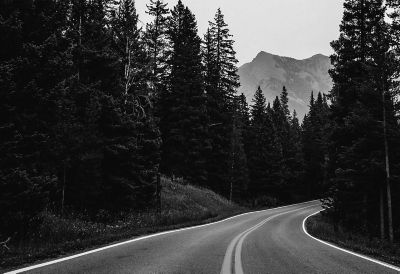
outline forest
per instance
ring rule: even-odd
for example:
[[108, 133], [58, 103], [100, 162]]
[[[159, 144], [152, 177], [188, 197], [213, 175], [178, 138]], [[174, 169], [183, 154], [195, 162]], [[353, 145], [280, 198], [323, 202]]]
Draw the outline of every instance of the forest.
[[47, 210], [62, 217], [78, 213], [88, 219], [108, 223], [123, 212], [153, 210], [159, 206], [160, 176], [213, 190], [233, 202], [247, 207], [256, 208], [322, 198], [329, 217], [337, 224], [370, 236], [397, 242], [400, 236], [400, 114], [398, 79], [400, 75], [400, 2], [396, 0], [346, 0], [339, 38], [331, 43], [335, 53], [331, 56], [332, 68], [330, 72], [334, 85], [329, 94], [310, 90], [309, 113], [303, 118], [288, 108], [288, 91], [283, 86], [281, 95], [272, 102], [266, 102], [262, 89], [255, 90], [252, 102], [248, 103], [244, 94], [238, 94], [239, 79], [233, 39], [221, 9], [217, 10], [204, 35], [199, 36], [197, 21], [191, 10], [180, 1], [171, 10], [163, 0], [149, 0], [147, 12], [153, 20], [143, 26], [136, 11], [134, 0], [3, 0], [0, 5], [0, 239], [10, 236], [24, 238], [41, 223], [40, 213]]

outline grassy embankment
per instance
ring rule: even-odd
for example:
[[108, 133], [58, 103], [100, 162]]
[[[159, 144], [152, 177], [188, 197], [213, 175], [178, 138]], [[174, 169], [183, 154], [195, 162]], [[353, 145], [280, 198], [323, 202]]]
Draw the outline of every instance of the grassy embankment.
[[391, 244], [387, 242], [384, 242], [379, 239], [358, 234], [355, 232], [349, 231], [341, 227], [340, 226], [337, 232], [334, 231], [334, 227], [332, 221], [321, 213], [309, 218], [306, 223], [306, 228], [308, 233], [317, 238], [334, 244], [338, 246], [385, 262], [398, 266], [400, 266], [400, 244]]
[[8, 268], [36, 262], [41, 260], [63, 256], [74, 253], [142, 235], [178, 228], [215, 221], [246, 211], [245, 209], [234, 204], [209, 190], [199, 188], [189, 185], [183, 185], [162, 179], [162, 214], [154, 212], [133, 213], [125, 215], [118, 221], [111, 224], [95, 223], [76, 218], [63, 219], [49, 213], [43, 213], [41, 226], [33, 235], [29, 241], [25, 240], [18, 243], [11, 242], [9, 252], [5, 248], [0, 249], [0, 269]]

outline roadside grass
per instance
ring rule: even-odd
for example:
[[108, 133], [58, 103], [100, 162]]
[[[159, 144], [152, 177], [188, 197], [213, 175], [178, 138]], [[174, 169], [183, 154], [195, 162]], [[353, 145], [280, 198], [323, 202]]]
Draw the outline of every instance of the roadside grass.
[[389, 263], [393, 265], [400, 266], [400, 244], [391, 244], [376, 238], [372, 238], [349, 231], [341, 227], [335, 232], [332, 221], [326, 216], [320, 213], [309, 218], [308, 219], [305, 225], [308, 233], [317, 238], [334, 244], [340, 247], [377, 259]]
[[224, 198], [209, 190], [173, 182], [162, 178], [162, 210], [161, 214], [154, 211], [126, 214], [111, 224], [95, 223], [76, 218], [64, 219], [45, 211], [40, 217], [42, 221], [38, 229], [32, 235], [29, 240], [25, 240], [18, 243], [10, 242], [10, 250], [0, 249], [0, 270], [5, 270], [47, 259], [60, 257], [95, 248], [147, 234], [217, 221], [246, 211], [246, 209], [230, 202]]

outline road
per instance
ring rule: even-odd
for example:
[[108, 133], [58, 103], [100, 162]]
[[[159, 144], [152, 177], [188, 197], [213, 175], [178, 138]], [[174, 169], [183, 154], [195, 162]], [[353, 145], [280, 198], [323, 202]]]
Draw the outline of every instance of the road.
[[258, 273], [398, 273], [400, 272], [379, 264], [347, 253], [320, 242], [307, 235], [303, 230], [303, 220], [311, 214], [320, 211], [321, 207], [319, 202], [311, 202], [242, 215], [212, 224], [148, 237], [101, 250], [88, 254], [41, 266], [33, 266], [27, 273], [168, 273], [221, 273], [225, 274]]

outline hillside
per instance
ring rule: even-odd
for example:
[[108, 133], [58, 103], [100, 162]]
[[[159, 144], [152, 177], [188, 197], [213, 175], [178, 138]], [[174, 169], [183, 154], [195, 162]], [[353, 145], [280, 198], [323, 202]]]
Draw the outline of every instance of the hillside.
[[137, 213], [133, 212], [129, 214], [122, 215], [112, 221], [104, 222], [94, 221], [72, 215], [65, 218], [61, 218], [49, 212], [41, 214], [39, 229], [30, 233], [30, 238], [18, 243], [12, 241], [9, 246], [11, 251], [0, 249], [0, 270], [15, 266], [55, 257], [115, 242], [150, 233], [210, 222], [225, 218], [242, 212], [246, 210], [218, 195], [210, 190], [188, 185], [172, 182], [166, 179], [162, 179], [162, 191], [161, 195], [162, 207], [161, 215], [153, 211]]
[[289, 106], [292, 110], [296, 109], [301, 120], [308, 110], [308, 105], [311, 91], [327, 93], [332, 87], [332, 81], [328, 73], [331, 66], [329, 57], [319, 54], [313, 56], [307, 59], [301, 60], [297, 60], [293, 58], [277, 56], [266, 52], [261, 52], [249, 63], [245, 64], [239, 68], [239, 73], [241, 84], [239, 91], [245, 94], [250, 103], [258, 86], [261, 86], [268, 101], [273, 101], [276, 96], [280, 94], [284, 85], [289, 91]]

